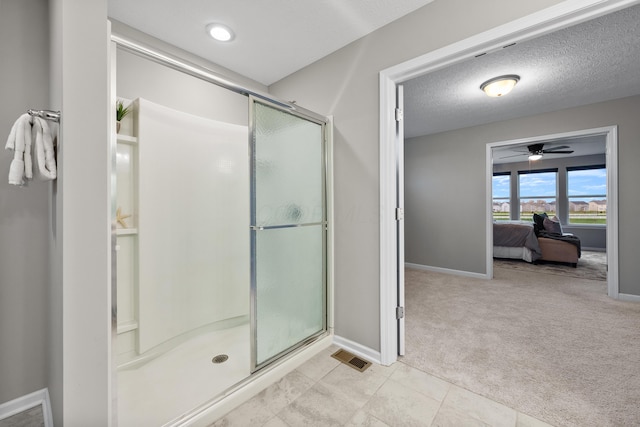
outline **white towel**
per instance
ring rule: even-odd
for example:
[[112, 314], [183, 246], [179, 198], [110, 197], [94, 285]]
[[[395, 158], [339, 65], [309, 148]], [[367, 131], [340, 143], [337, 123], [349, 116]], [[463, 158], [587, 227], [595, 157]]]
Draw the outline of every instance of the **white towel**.
[[33, 120], [33, 127], [34, 153], [33, 157], [35, 161], [36, 169], [36, 173], [39, 178], [44, 181], [53, 180], [56, 178], [56, 163], [52, 137], [49, 126], [46, 120], [36, 117]]
[[10, 167], [8, 180], [10, 184], [22, 186], [26, 184], [26, 179], [32, 179], [31, 148], [31, 116], [28, 114], [23, 114], [15, 122], [10, 132], [5, 148], [14, 151], [14, 157], [11, 163]]

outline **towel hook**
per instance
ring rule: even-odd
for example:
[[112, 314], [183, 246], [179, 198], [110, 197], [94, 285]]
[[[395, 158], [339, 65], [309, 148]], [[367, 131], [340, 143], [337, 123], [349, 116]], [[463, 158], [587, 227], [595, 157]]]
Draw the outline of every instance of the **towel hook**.
[[34, 117], [39, 117], [46, 120], [57, 122], [59, 122], [60, 118], [60, 111], [44, 110], [38, 110], [28, 109], [28, 114]]

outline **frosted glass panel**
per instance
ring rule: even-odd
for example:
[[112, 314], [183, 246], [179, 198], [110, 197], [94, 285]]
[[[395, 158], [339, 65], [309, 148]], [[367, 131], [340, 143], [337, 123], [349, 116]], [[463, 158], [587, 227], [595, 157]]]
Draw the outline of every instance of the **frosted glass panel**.
[[255, 225], [264, 226], [310, 223], [315, 223], [323, 220], [322, 202], [323, 198], [323, 187], [322, 126], [267, 106], [255, 103], [256, 124], [254, 160], [255, 168]]
[[253, 261], [252, 265], [253, 313], [252, 325], [254, 329], [253, 369], [257, 369], [326, 329], [326, 289], [324, 183], [324, 153], [323, 126], [306, 118], [253, 101], [254, 122], [252, 152], [252, 241]]
[[256, 232], [256, 276], [258, 285], [257, 290], [257, 364], [261, 363], [324, 329], [324, 309], [323, 240], [324, 226], [313, 226], [262, 230]]

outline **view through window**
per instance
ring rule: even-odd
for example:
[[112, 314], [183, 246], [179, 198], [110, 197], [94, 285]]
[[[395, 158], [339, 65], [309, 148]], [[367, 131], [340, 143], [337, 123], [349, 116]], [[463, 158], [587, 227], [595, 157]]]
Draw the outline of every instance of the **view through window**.
[[607, 197], [606, 193], [607, 185], [607, 173], [604, 165], [567, 168], [567, 179], [569, 210], [569, 224], [606, 224], [607, 206]]
[[546, 212], [550, 217], [556, 215], [557, 195], [557, 170], [548, 170], [525, 172], [519, 172], [519, 192], [520, 220], [531, 221], [534, 212]]
[[503, 173], [495, 173], [492, 178], [492, 204], [493, 220], [510, 220], [510, 194], [511, 176], [509, 172], [505, 172]]
[[[494, 221], [503, 221], [512, 219], [511, 206], [511, 186], [517, 184], [518, 197], [513, 204], [519, 207], [519, 219], [525, 221], [532, 221], [533, 213], [545, 212], [550, 216], [557, 215], [558, 181], [558, 169], [546, 169], [533, 171], [518, 171], [518, 182], [513, 182], [511, 172], [497, 172], [492, 175], [492, 215]], [[581, 224], [606, 225], [607, 209], [607, 173], [605, 165], [566, 167], [566, 194], [563, 190], [559, 193], [567, 198], [562, 216], [568, 219], [569, 224]]]

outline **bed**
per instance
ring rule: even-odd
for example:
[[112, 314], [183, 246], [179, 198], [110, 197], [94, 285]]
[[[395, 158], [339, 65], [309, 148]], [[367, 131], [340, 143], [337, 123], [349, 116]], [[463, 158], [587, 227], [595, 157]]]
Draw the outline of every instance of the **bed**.
[[540, 229], [536, 230], [534, 223], [522, 221], [501, 221], [493, 223], [493, 232], [494, 238], [493, 254], [494, 258], [520, 259], [532, 263], [544, 261], [567, 263], [576, 268], [581, 254], [580, 242], [579, 238], [569, 233], [553, 233]]
[[534, 262], [542, 257], [541, 249], [536, 235], [534, 230], [533, 223], [529, 223], [521, 221], [502, 221], [493, 223], [493, 234], [494, 238], [493, 245], [493, 257], [500, 258], [521, 259], [528, 262]]

